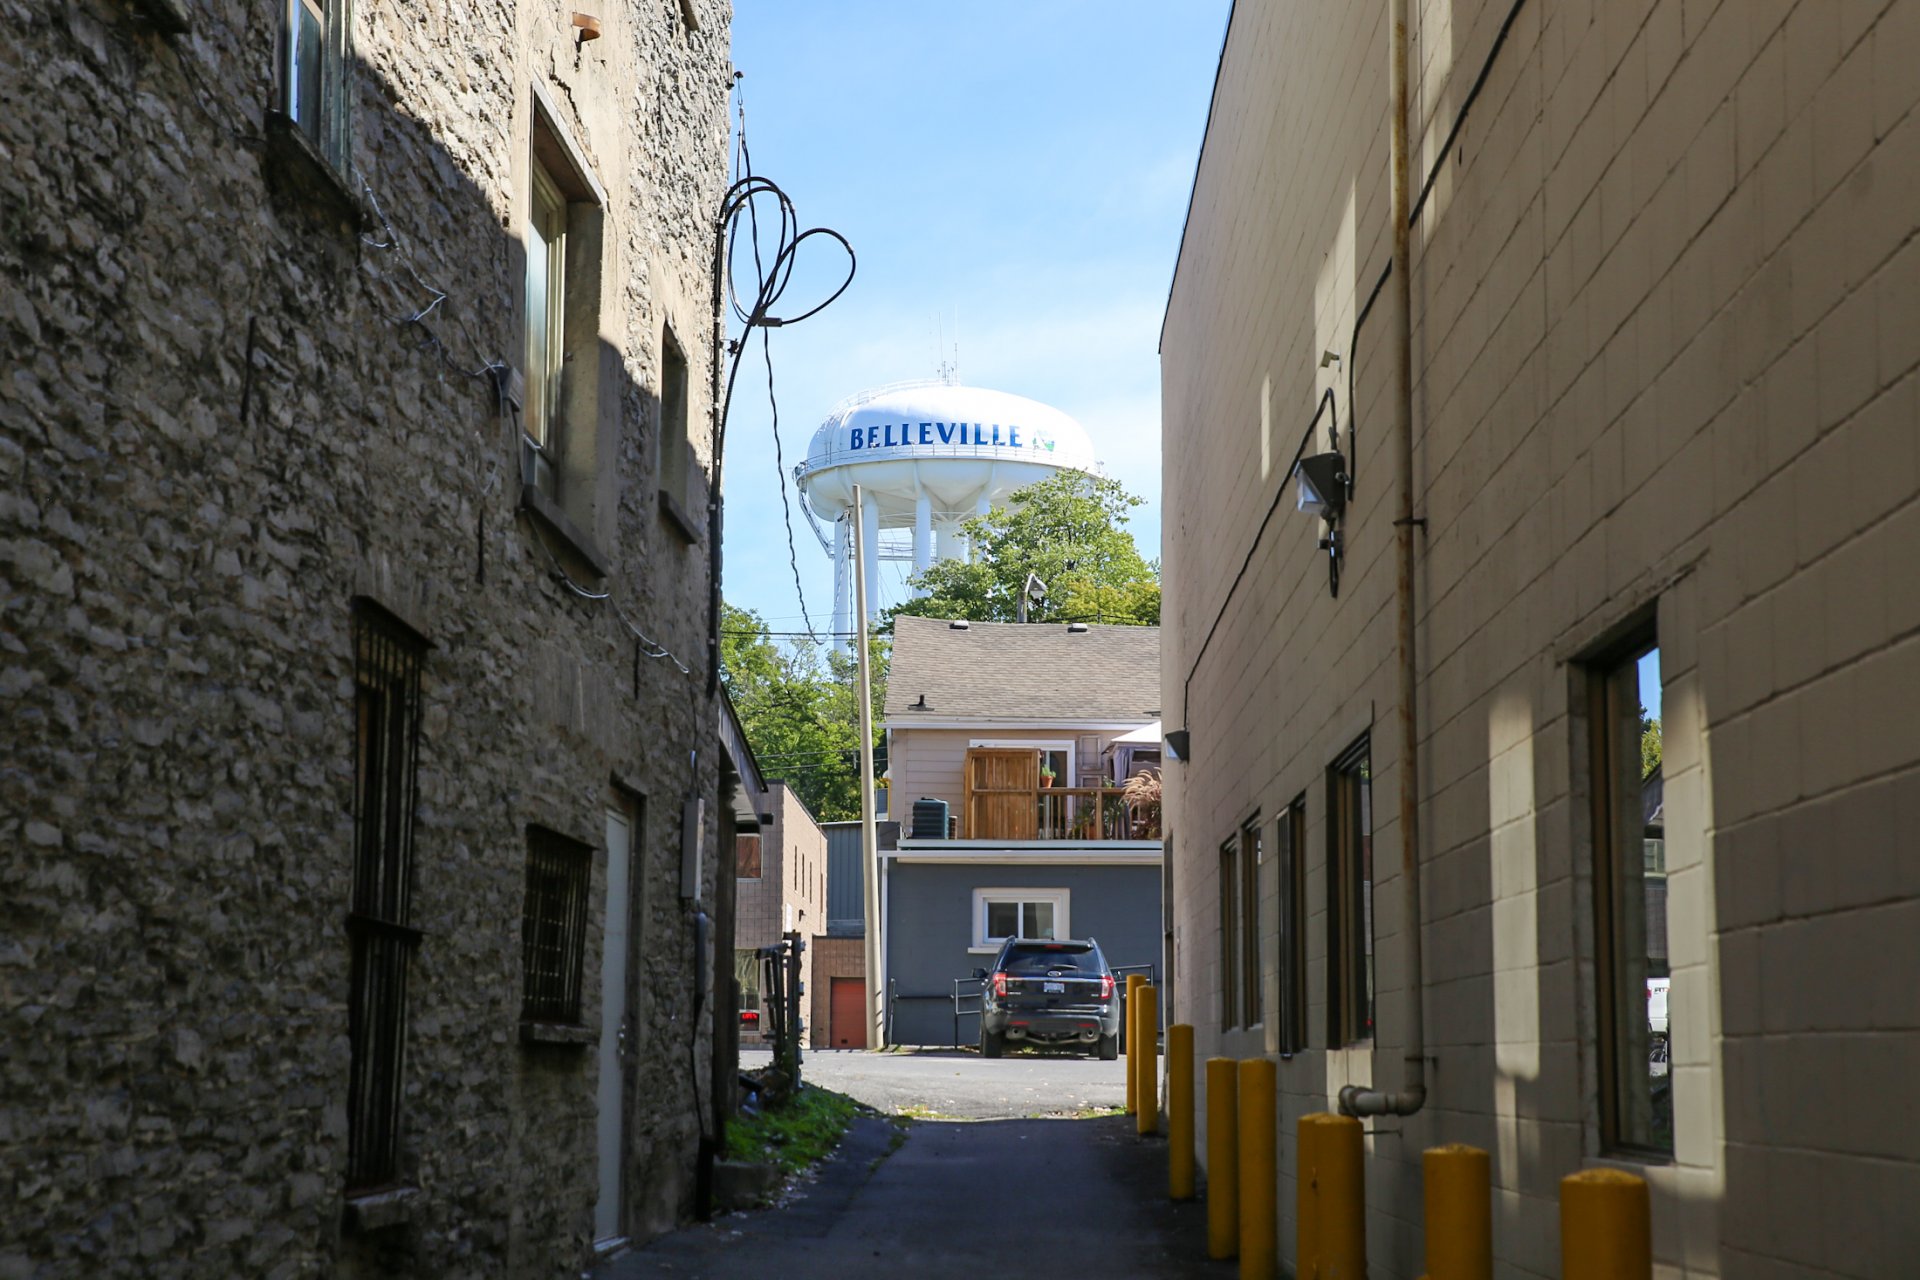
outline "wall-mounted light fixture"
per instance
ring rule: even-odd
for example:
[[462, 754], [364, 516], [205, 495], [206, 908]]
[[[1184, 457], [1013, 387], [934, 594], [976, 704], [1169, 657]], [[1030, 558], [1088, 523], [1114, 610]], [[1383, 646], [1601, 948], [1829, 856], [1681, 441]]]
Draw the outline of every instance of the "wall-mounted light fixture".
[[1164, 744], [1168, 754], [1175, 760], [1185, 762], [1189, 760], [1189, 731], [1185, 729], [1165, 731]]
[[1297, 465], [1295, 475], [1298, 486], [1297, 510], [1320, 517], [1326, 523], [1326, 534], [1319, 540], [1319, 547], [1329, 554], [1329, 594], [1337, 598], [1342, 547], [1339, 525], [1349, 493], [1349, 476], [1345, 458], [1340, 452], [1332, 451], [1302, 458]]

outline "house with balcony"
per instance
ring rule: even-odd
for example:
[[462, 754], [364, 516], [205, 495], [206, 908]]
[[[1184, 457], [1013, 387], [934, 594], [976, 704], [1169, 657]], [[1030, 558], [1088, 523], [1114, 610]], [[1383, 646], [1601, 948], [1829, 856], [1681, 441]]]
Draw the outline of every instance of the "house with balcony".
[[890, 1043], [933, 1045], [974, 1043], [978, 1024], [954, 998], [1008, 936], [1098, 938], [1112, 966], [1159, 970], [1161, 953], [1161, 845], [1157, 788], [1148, 796], [1128, 779], [1158, 770], [1159, 629], [1070, 623], [1001, 624], [901, 616], [897, 618], [884, 717], [894, 815], [901, 824], [896, 847], [880, 851], [881, 928]]

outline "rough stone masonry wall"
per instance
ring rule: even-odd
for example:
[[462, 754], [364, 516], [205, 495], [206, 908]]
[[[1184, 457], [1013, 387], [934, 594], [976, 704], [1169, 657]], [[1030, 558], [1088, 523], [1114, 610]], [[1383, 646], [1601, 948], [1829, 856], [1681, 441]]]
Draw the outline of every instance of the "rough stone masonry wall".
[[[601, 849], [609, 806], [635, 810], [634, 1075], [629, 1091], [629, 1228], [656, 1231], [687, 1210], [698, 1123], [692, 937], [677, 885], [681, 795], [715, 793], [714, 711], [702, 679], [708, 548], [664, 524], [653, 502], [660, 324], [675, 320], [704, 423], [711, 352], [709, 224], [725, 179], [728, 5], [653, 0], [604, 15], [605, 38], [576, 48], [560, 8], [361, 0], [354, 17], [353, 177], [334, 198], [287, 183], [266, 133], [276, 27], [266, 7], [216, 0], [190, 4], [185, 34], [158, 34], [140, 6], [0, 0], [0, 697], [6, 729], [0, 808], [0, 1276], [576, 1275], [589, 1254], [595, 1171], [594, 1052], [518, 1042], [526, 825], [539, 822]], [[373, 1236], [343, 1236], [353, 702], [349, 601], [369, 595], [427, 634], [412, 923], [425, 932], [412, 966], [401, 1163], [423, 1194], [410, 1224]], [[522, 253], [531, 82], [542, 82], [608, 193], [597, 534], [612, 566], [605, 585], [632, 620], [694, 669], [643, 659], [607, 604], [575, 598], [555, 582], [519, 502], [514, 444], [480, 365], [521, 359]], [[597, 1018], [605, 855], [596, 860], [584, 987], [587, 1021]], [[392, 225], [351, 220], [362, 177]]]

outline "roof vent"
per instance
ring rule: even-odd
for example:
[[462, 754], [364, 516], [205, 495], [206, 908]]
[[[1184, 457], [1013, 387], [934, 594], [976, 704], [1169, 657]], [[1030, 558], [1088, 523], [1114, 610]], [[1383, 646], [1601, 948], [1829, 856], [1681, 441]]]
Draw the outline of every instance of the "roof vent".
[[949, 622], [949, 629], [954, 630], [965, 631], [970, 629], [970, 625], [968, 621], [964, 620], [954, 620]]
[[1075, 622], [1068, 625], [1067, 630], [1069, 634], [1083, 634], [1089, 632], [1089, 626], [1083, 622]]

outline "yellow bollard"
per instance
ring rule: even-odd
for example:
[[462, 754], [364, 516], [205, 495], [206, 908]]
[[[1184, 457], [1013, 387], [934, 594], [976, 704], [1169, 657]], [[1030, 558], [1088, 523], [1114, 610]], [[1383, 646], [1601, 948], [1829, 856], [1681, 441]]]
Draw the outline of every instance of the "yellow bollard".
[[1190, 1024], [1172, 1024], [1167, 1031], [1167, 1055], [1168, 1093], [1167, 1123], [1169, 1143], [1169, 1197], [1177, 1202], [1194, 1199], [1196, 1186], [1196, 1162], [1194, 1142], [1194, 1063], [1193, 1052], [1194, 1030]]
[[1241, 1280], [1274, 1280], [1278, 1275], [1277, 1234], [1277, 1159], [1276, 1136], [1277, 1066], [1273, 1061], [1263, 1058], [1241, 1061], [1238, 1072], [1239, 1166], [1239, 1255]]
[[1238, 1063], [1231, 1058], [1215, 1057], [1206, 1062], [1208, 1175], [1207, 1191], [1208, 1233], [1208, 1256], [1213, 1259], [1233, 1258], [1238, 1248], [1238, 1128], [1237, 1111]]
[[1135, 1110], [1138, 1135], [1145, 1136], [1157, 1134], [1159, 1121], [1159, 1096], [1157, 1062], [1158, 1021], [1157, 988], [1144, 983], [1138, 991], [1139, 1015], [1133, 1029], [1138, 1034], [1140, 1047], [1136, 1080]]
[[1426, 1280], [1491, 1280], [1490, 1158], [1486, 1151], [1462, 1143], [1427, 1149], [1423, 1156], [1424, 1203], [1426, 1228]]
[[1645, 1180], [1636, 1175], [1614, 1168], [1594, 1168], [1562, 1178], [1561, 1184], [1562, 1273], [1564, 1280], [1649, 1280], [1652, 1275], [1649, 1194]]
[[1318, 1168], [1320, 1164], [1318, 1148], [1325, 1127], [1320, 1122], [1326, 1118], [1323, 1113], [1302, 1115], [1296, 1127], [1297, 1145], [1295, 1160], [1296, 1182], [1296, 1248], [1295, 1277], [1310, 1277], [1320, 1253]]
[[1137, 1053], [1138, 1038], [1135, 1033], [1135, 1017], [1138, 1006], [1136, 998], [1139, 988], [1147, 982], [1144, 974], [1127, 974], [1125, 993], [1125, 1003], [1123, 1012], [1125, 1049], [1127, 1064], [1125, 1102], [1125, 1111], [1132, 1112], [1135, 1106], [1138, 1058]]
[[1323, 1113], [1305, 1115], [1299, 1123], [1300, 1153], [1297, 1167], [1299, 1231], [1296, 1273], [1301, 1276], [1318, 1276], [1328, 1280], [1344, 1280], [1366, 1276], [1363, 1129], [1357, 1118]]

